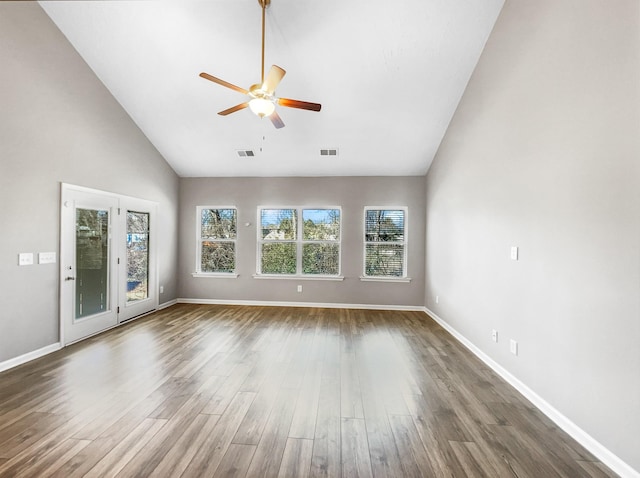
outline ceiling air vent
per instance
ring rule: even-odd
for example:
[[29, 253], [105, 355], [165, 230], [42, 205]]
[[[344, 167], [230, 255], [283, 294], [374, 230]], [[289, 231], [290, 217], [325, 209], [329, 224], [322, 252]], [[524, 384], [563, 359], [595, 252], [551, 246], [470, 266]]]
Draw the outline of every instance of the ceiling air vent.
[[336, 148], [334, 149], [321, 149], [320, 152], [321, 156], [337, 156], [338, 154], [338, 149]]
[[254, 157], [255, 155], [254, 151], [250, 150], [237, 150], [237, 152], [238, 156], [243, 157]]

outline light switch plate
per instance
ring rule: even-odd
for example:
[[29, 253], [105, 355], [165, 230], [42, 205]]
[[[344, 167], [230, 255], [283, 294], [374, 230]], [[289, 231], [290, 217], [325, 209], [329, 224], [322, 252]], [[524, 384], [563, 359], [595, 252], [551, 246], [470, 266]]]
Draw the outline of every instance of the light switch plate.
[[518, 259], [518, 247], [516, 246], [512, 246], [511, 249], [511, 259], [515, 261], [519, 260]]
[[19, 260], [18, 264], [21, 266], [26, 265], [32, 265], [34, 262], [34, 257], [33, 253], [20, 253], [19, 256]]
[[38, 263], [40, 264], [44, 264], [55, 263], [56, 261], [56, 253], [54, 252], [42, 252], [38, 254]]

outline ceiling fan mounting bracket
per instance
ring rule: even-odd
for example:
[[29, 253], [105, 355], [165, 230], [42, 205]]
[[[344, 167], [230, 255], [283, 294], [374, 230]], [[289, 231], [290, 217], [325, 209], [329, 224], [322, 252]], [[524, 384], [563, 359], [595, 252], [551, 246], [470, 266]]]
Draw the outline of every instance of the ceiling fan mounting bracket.
[[269, 93], [269, 92], [264, 90], [262, 84], [255, 84], [250, 87], [249, 91], [249, 95], [253, 98], [257, 98], [266, 99], [273, 102], [273, 94]]

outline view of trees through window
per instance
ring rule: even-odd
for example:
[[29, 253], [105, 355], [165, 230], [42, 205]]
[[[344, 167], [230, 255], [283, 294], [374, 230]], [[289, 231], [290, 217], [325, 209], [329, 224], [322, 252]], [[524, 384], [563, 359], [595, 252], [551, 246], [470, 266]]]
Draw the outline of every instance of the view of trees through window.
[[149, 213], [144, 213], [131, 211], [127, 211], [127, 302], [148, 298], [149, 255]]
[[[280, 209], [260, 209], [260, 265], [262, 274], [290, 274], [338, 275], [340, 271], [340, 209], [311, 209], [284, 208]], [[301, 215], [302, 221], [298, 223]]]
[[378, 277], [402, 277], [406, 276], [405, 263], [405, 210], [399, 209], [365, 209], [365, 276]]
[[[259, 208], [258, 243], [258, 258], [257, 273], [267, 275], [292, 275], [339, 276], [341, 272], [341, 209], [337, 207], [317, 208], [284, 207], [280, 208]], [[365, 207], [364, 252], [364, 277], [403, 278], [407, 275], [406, 253], [406, 207], [386, 208]], [[199, 244], [197, 263], [197, 273], [235, 273], [236, 269], [237, 209], [230, 207], [198, 207], [199, 223]], [[143, 229], [145, 225], [133, 226]]]
[[236, 253], [235, 242], [237, 235], [237, 212], [235, 208], [214, 209], [202, 208], [200, 216], [200, 255], [199, 272], [208, 273], [234, 273], [236, 268]]
[[260, 214], [261, 237], [262, 241], [260, 262], [262, 274], [295, 274], [297, 269], [297, 209], [261, 209]]
[[339, 275], [340, 243], [340, 209], [304, 209], [303, 214], [303, 221], [302, 270], [304, 274]]

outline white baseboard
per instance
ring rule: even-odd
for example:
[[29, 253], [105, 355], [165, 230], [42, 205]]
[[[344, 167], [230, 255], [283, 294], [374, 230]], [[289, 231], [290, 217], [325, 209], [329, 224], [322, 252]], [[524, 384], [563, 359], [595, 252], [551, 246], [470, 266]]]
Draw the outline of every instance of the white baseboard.
[[624, 478], [640, 478], [640, 472], [635, 470], [559, 411], [526, 385], [483, 352], [444, 320], [425, 306], [422, 310], [433, 319], [495, 372], [516, 389], [562, 429], [583, 446], [613, 471]]
[[2, 372], [17, 366], [28, 362], [49, 354], [56, 351], [60, 350], [62, 347], [59, 342], [44, 347], [39, 349], [2, 362], [0, 362], [0, 372]]
[[175, 300], [168, 301], [158, 305], [156, 310], [161, 310], [169, 307], [174, 305], [178, 303], [178, 300], [174, 299]]
[[295, 302], [277, 301], [236, 300], [204, 299], [178, 298], [177, 303], [223, 305], [271, 306], [288, 307], [302, 307], [333, 308], [356, 309], [383, 310], [420, 311], [424, 311], [424, 306], [386, 305], [358, 304], [330, 303]]

